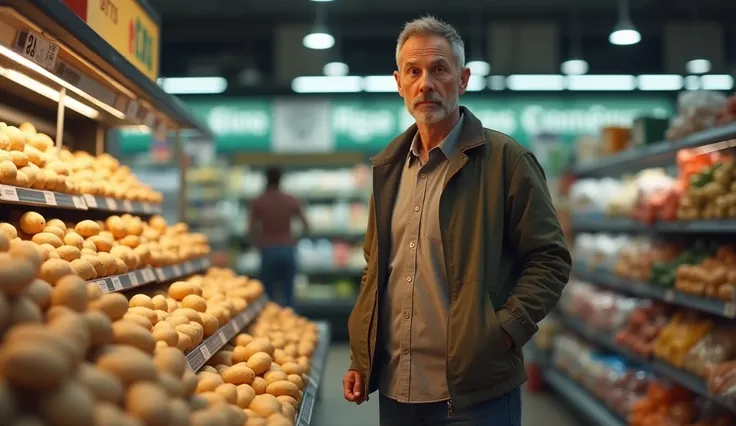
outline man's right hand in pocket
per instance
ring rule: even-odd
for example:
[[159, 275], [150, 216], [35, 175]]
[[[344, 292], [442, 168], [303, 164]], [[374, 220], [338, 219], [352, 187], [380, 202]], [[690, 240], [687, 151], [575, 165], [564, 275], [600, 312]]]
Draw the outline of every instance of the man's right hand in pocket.
[[364, 388], [364, 383], [363, 378], [359, 372], [355, 370], [349, 370], [343, 378], [343, 390], [345, 399], [351, 402], [354, 402], [359, 405], [365, 401]]

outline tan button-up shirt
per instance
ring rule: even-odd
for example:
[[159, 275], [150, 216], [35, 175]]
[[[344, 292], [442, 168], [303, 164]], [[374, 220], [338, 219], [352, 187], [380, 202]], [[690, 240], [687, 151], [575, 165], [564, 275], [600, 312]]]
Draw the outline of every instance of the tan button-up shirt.
[[446, 336], [450, 294], [439, 222], [439, 207], [443, 184], [452, 156], [456, 150], [463, 120], [463, 116], [438, 147], [430, 150], [426, 164], [422, 162], [419, 153], [419, 132], [415, 136], [402, 175], [391, 222], [392, 247], [390, 257], [388, 286], [381, 302], [380, 323], [383, 347], [389, 363], [381, 370], [380, 393], [403, 403], [422, 403], [442, 401], [450, 398], [446, 378]]

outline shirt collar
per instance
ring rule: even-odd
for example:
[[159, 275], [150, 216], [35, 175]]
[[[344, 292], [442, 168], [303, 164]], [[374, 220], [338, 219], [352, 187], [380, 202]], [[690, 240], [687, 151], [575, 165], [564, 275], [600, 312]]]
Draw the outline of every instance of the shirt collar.
[[[463, 114], [461, 114], [458, 121], [454, 127], [438, 145], [439, 150], [444, 154], [447, 159], [450, 159], [454, 153], [456, 151], [463, 124]], [[412, 157], [420, 158], [419, 150], [420, 136], [419, 132], [417, 131], [414, 136], [411, 144], [410, 155]]]

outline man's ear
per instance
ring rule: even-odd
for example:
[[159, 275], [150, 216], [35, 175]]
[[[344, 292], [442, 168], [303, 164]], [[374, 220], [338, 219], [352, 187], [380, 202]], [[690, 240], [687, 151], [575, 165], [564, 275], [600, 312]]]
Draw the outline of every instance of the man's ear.
[[404, 95], [402, 87], [400, 81], [400, 75], [398, 71], [394, 71], [394, 76], [399, 94], [402, 97], [404, 97]]
[[462, 95], [467, 91], [469, 80], [471, 74], [469, 68], [466, 67], [461, 70], [460, 78], [461, 82], [460, 80], [459, 94]]

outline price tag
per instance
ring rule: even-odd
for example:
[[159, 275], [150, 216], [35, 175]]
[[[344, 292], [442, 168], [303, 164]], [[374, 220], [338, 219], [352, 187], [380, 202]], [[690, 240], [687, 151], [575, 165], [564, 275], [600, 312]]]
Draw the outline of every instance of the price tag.
[[211, 356], [211, 354], [208, 348], [203, 344], [200, 349], [202, 354], [205, 359], [205, 361], [209, 359]]
[[58, 55], [59, 49], [58, 44], [52, 42], [37, 33], [30, 31], [21, 31], [19, 39], [18, 46], [22, 55], [47, 69], [53, 69]]
[[117, 291], [121, 291], [123, 288], [123, 286], [118, 276], [114, 276], [110, 278], [113, 285], [113, 288]]
[[724, 304], [723, 315], [728, 318], [736, 318], [736, 303], [730, 302]]
[[222, 344], [223, 345], [227, 343], [227, 339], [224, 332], [220, 331], [218, 334], [219, 337]]
[[131, 212], [133, 211], [133, 207], [132, 203], [128, 200], [124, 200], [123, 203], [124, 210], [127, 212]]
[[130, 100], [127, 105], [126, 110], [126, 116], [133, 118], [137, 116], [139, 108], [139, 103], [138, 102], [134, 100]]
[[145, 281], [150, 282], [155, 281], [156, 277], [152, 269], [148, 268], [144, 268], [142, 272]]
[[43, 191], [44, 198], [47, 205], [57, 206], [57, 202], [54, 193], [47, 191]]
[[173, 270], [176, 277], [182, 276], [183, 274], [181, 267], [179, 264], [177, 264], [173, 266]]
[[139, 285], [139, 282], [136, 271], [128, 274], [130, 281], [132, 286], [135, 287]]
[[110, 291], [108, 287], [107, 282], [104, 280], [100, 280], [96, 281], [97, 284], [103, 292], [103, 293], [107, 293]]
[[76, 196], [72, 196], [72, 200], [75, 207], [79, 209], [84, 209], [88, 206], [87, 205], [82, 198], [83, 197]]
[[98, 206], [96, 198], [93, 195], [89, 194], [84, 194], [83, 197], [88, 207], [97, 208]]
[[675, 292], [672, 290], [668, 290], [664, 292], [663, 299], [668, 302], [670, 302], [674, 301], [675, 297]]
[[118, 210], [118, 206], [116, 200], [112, 198], [107, 197], [105, 200], [106, 200], [107, 208], [110, 210], [116, 211]]
[[16, 188], [12, 186], [0, 185], [0, 199], [7, 201], [19, 202], [19, 200]]
[[154, 271], [156, 276], [159, 281], [164, 281], [166, 280], [166, 276], [164, 271], [163, 268], [155, 268]]
[[193, 263], [194, 262], [186, 262], [184, 265], [184, 270], [186, 274], [190, 274], [194, 272], [195, 271], [195, 267]]
[[232, 321], [230, 323], [233, 331], [233, 335], [236, 335], [240, 330], [240, 328], [237, 319], [238, 319], [237, 317]]
[[142, 205], [142, 209], [144, 213], [151, 213], [151, 207], [149, 203], [145, 202], [143, 202]]

